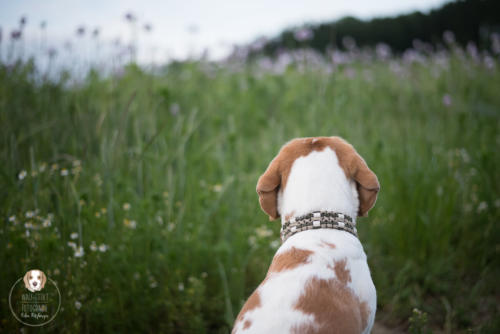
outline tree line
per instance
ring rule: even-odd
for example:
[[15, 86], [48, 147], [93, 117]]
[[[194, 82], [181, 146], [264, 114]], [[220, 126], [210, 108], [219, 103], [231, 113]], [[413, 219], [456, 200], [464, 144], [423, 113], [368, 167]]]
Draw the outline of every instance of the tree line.
[[346, 38], [351, 38], [355, 40], [357, 46], [362, 47], [367, 46], [372, 47], [379, 43], [384, 43], [390, 46], [393, 51], [397, 53], [412, 47], [415, 40], [430, 43], [435, 45], [442, 42], [444, 31], [453, 31], [455, 42], [464, 45], [472, 41], [480, 48], [489, 46], [491, 33], [500, 33], [500, 0], [459, 0], [448, 3], [437, 9], [424, 13], [418, 11], [394, 17], [385, 17], [368, 20], [362, 20], [352, 17], [346, 17], [337, 21], [305, 26], [300, 28], [291, 28], [284, 31], [277, 37], [267, 41], [258, 48], [251, 51], [251, 55], [263, 53], [270, 55], [275, 55], [283, 49], [290, 50], [309, 47], [323, 53], [332, 48], [346, 49]]

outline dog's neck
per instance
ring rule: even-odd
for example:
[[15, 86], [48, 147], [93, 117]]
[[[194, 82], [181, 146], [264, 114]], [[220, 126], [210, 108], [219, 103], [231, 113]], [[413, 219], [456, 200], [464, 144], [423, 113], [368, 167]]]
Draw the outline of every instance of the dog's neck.
[[282, 225], [292, 217], [297, 217], [305, 215], [315, 211], [327, 211], [341, 213], [349, 216], [353, 218], [353, 224], [357, 223], [355, 220], [359, 206], [359, 200], [355, 182], [347, 178], [344, 171], [339, 164], [336, 153], [328, 147], [321, 151], [313, 151], [307, 155], [296, 159], [291, 168], [286, 185], [278, 192], [278, 211], [281, 216]]

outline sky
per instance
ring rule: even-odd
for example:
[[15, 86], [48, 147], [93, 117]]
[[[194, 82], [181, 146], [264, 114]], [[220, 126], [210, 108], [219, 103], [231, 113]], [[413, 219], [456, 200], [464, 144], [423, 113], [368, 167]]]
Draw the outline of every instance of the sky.
[[[41, 44], [42, 38], [46, 46], [61, 47], [65, 41], [72, 40], [74, 44], [88, 45], [92, 44], [88, 31], [98, 28], [100, 45], [119, 39], [123, 45], [134, 39], [139, 46], [140, 52], [139, 56], [141, 61], [161, 61], [173, 59], [183, 59], [189, 56], [195, 56], [207, 49], [211, 59], [220, 58], [228, 54], [234, 44], [243, 45], [261, 36], [274, 37], [285, 28], [297, 26], [307, 23], [330, 21], [349, 15], [364, 19], [375, 17], [395, 15], [419, 10], [424, 12], [448, 2], [448, 0], [290, 0], [283, 1], [263, 0], [215, 0], [209, 1], [195, 0], [172, 1], [168, 0], [27, 0], [0, 0], [0, 24], [4, 41], [13, 29], [18, 28], [20, 16], [26, 16], [27, 20], [24, 37], [31, 44]], [[132, 13], [138, 19], [133, 26], [125, 20], [125, 13]], [[76, 39], [76, 29], [80, 26], [86, 27], [87, 35]], [[47, 25], [43, 35], [39, 27], [42, 21], [46, 21]], [[144, 24], [150, 24], [153, 29], [147, 34], [143, 28]]]

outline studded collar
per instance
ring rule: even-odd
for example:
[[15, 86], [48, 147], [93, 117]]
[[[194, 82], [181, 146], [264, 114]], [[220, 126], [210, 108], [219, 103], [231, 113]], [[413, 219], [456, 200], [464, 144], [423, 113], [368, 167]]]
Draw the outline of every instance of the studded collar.
[[283, 243], [290, 237], [295, 234], [303, 231], [315, 229], [334, 229], [346, 231], [357, 237], [357, 231], [353, 219], [349, 216], [341, 213], [329, 211], [315, 211], [299, 217], [293, 217], [284, 223], [281, 229], [281, 238]]

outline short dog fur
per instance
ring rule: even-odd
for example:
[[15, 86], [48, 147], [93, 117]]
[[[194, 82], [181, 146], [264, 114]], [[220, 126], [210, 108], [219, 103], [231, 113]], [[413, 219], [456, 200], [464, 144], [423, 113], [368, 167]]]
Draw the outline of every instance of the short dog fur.
[[[334, 229], [315, 229], [294, 234], [283, 243], [275, 255], [265, 278], [245, 303], [235, 322], [233, 333], [337, 333], [341, 334], [370, 333], [374, 321], [376, 309], [376, 292], [367, 263], [366, 255], [358, 238], [348, 232]], [[284, 145], [257, 182], [257, 190], [261, 207], [271, 220], [281, 217], [282, 224], [292, 217], [297, 217], [316, 211], [331, 211], [348, 215], [354, 219], [358, 216], [365, 216], [375, 203], [380, 186], [377, 178], [354, 148], [340, 137], [297, 138]]]

